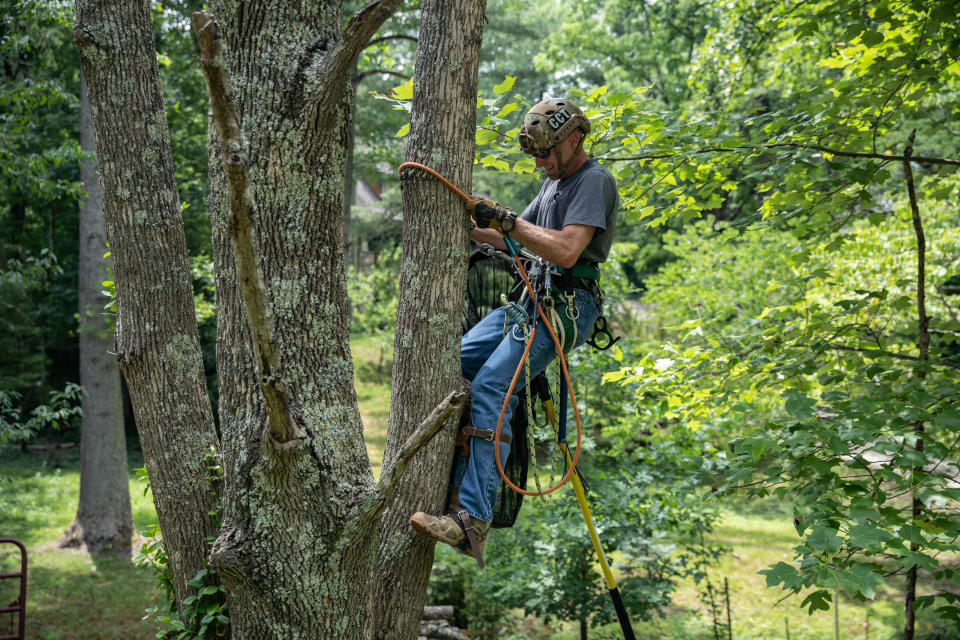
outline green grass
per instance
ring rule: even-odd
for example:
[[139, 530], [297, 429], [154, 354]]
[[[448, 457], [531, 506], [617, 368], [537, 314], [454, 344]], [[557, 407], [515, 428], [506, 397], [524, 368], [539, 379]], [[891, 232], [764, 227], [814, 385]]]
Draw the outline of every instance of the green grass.
[[[129, 640], [154, 638], [156, 630], [140, 620], [146, 608], [154, 605], [157, 599], [153, 578], [135, 568], [130, 558], [112, 553], [92, 556], [84, 551], [59, 549], [54, 542], [71, 522], [76, 512], [79, 487], [79, 450], [75, 447], [55, 454], [25, 453], [8, 447], [0, 451], [0, 536], [18, 538], [28, 549], [27, 637], [33, 640]], [[156, 520], [151, 499], [143, 494], [143, 486], [132, 471], [143, 463], [137, 455], [131, 455], [129, 463], [131, 496], [135, 529], [142, 530]], [[11, 545], [2, 545], [0, 552], [1, 572], [19, 563], [19, 555]], [[0, 599], [5, 604], [15, 599], [16, 581], [8, 580], [3, 583]], [[12, 617], [0, 618], [0, 633], [8, 632]]]
[[390, 379], [392, 364], [392, 345], [388, 337], [365, 335], [351, 338], [351, 348], [355, 365], [355, 385], [361, 416], [364, 426], [364, 437], [372, 465], [375, 478], [379, 478], [385, 444], [389, 411], [390, 393]]

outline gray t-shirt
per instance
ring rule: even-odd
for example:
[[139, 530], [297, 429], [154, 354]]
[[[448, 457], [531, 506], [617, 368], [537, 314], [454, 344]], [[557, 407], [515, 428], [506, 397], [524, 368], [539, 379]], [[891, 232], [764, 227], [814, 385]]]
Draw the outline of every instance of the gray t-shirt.
[[578, 261], [599, 263], [605, 261], [611, 247], [619, 202], [617, 187], [612, 174], [595, 159], [591, 158], [572, 175], [559, 181], [546, 179], [537, 197], [526, 207], [521, 217], [525, 220], [546, 228], [558, 230], [569, 224], [581, 224], [595, 227], [596, 231], [592, 239], [580, 256]]

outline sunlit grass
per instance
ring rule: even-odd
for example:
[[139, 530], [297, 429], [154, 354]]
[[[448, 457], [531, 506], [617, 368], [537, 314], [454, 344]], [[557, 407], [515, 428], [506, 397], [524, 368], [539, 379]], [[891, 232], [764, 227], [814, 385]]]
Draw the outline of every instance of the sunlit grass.
[[389, 335], [379, 336], [351, 336], [351, 347], [355, 368], [354, 380], [361, 417], [364, 425], [364, 437], [373, 469], [374, 477], [379, 478], [385, 444], [391, 391], [390, 384], [390, 376], [392, 364], [392, 346], [389, 341]]
[[[55, 541], [71, 522], [76, 512], [79, 488], [79, 452], [77, 448], [51, 453], [25, 453], [7, 447], [0, 454], [0, 537], [12, 537], [23, 541], [28, 550], [27, 637], [33, 640], [77, 640], [82, 639], [129, 640], [154, 638], [157, 629], [141, 621], [144, 609], [154, 605], [157, 599], [153, 577], [137, 571], [128, 555], [109, 553], [93, 556], [85, 551], [58, 549]], [[135, 529], [142, 530], [157, 519], [150, 497], [143, 495], [143, 484], [135, 477], [134, 468], [143, 464], [138, 455], [131, 455], [129, 462], [131, 498]], [[1, 571], [11, 570], [20, 561], [13, 545], [1, 545], [0, 552]], [[15, 588], [16, 581], [6, 580], [0, 595], [5, 603], [12, 601], [8, 591]], [[12, 619], [8, 617], [0, 620], [1, 632]]]

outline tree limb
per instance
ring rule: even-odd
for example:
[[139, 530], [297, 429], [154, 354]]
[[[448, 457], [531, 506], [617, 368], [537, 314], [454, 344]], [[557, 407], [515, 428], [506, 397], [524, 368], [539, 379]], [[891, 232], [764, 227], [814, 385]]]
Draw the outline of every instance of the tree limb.
[[377, 519], [389, 505], [410, 461], [449, 421], [463, 409], [467, 396], [466, 390], [458, 390], [450, 393], [422, 422], [399, 449], [394, 462], [382, 475], [375, 489], [366, 500], [362, 508], [361, 518]]
[[354, 68], [355, 62], [360, 52], [367, 47], [371, 37], [394, 12], [402, 0], [369, 0], [350, 20], [338, 40], [328, 50], [321, 39], [316, 40], [308, 47], [300, 69], [297, 73], [302, 79], [303, 90], [302, 97], [294, 107], [301, 108], [308, 103], [315, 103], [321, 113], [329, 111], [342, 97]]
[[417, 37], [405, 34], [392, 34], [372, 39], [367, 42], [364, 48], [365, 49], [380, 43], [391, 40], [404, 39], [417, 44], [419, 41]]
[[370, 69], [354, 76], [353, 83], [355, 87], [364, 79], [367, 77], [378, 74], [387, 75], [398, 77], [404, 80], [407, 80], [411, 77], [400, 72], [387, 69], [377, 68], [379, 69]]
[[[890, 155], [868, 152], [855, 152], [840, 150], [818, 145], [794, 142], [777, 143], [750, 145], [741, 145], [729, 147], [705, 147], [688, 152], [693, 154], [706, 153], [728, 153], [738, 151], [756, 151], [762, 149], [767, 149], [787, 147], [818, 151], [840, 157], [875, 159], [885, 161], [898, 161], [902, 162], [908, 160], [923, 164], [937, 164], [955, 166], [960, 166], [960, 160], [924, 157], [920, 156]], [[631, 161], [672, 158], [682, 154], [680, 150], [676, 151], [627, 157], [601, 157], [600, 159], [608, 162]]]
[[258, 265], [256, 242], [253, 236], [253, 204], [249, 197], [248, 184], [249, 159], [247, 143], [242, 133], [236, 111], [227, 72], [221, 57], [223, 42], [221, 31], [212, 14], [205, 11], [192, 13], [192, 23], [201, 51], [200, 63], [205, 77], [211, 104], [212, 117], [218, 133], [223, 154], [230, 202], [230, 216], [228, 230], [234, 252], [240, 287], [252, 340], [260, 383], [266, 400], [268, 428], [273, 439], [280, 444], [299, 439], [300, 435], [291, 416], [285, 387], [278, 377], [279, 364], [272, 317], [266, 311], [267, 292], [262, 272]]

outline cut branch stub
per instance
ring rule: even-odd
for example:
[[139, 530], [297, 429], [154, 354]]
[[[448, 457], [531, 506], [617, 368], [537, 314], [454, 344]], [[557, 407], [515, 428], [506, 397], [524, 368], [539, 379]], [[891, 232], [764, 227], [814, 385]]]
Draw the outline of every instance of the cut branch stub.
[[410, 461], [439, 431], [463, 410], [468, 395], [466, 390], [458, 390], [452, 392], [425, 418], [400, 449], [393, 464], [383, 472], [376, 488], [361, 507], [361, 519], [376, 520], [389, 505]]

